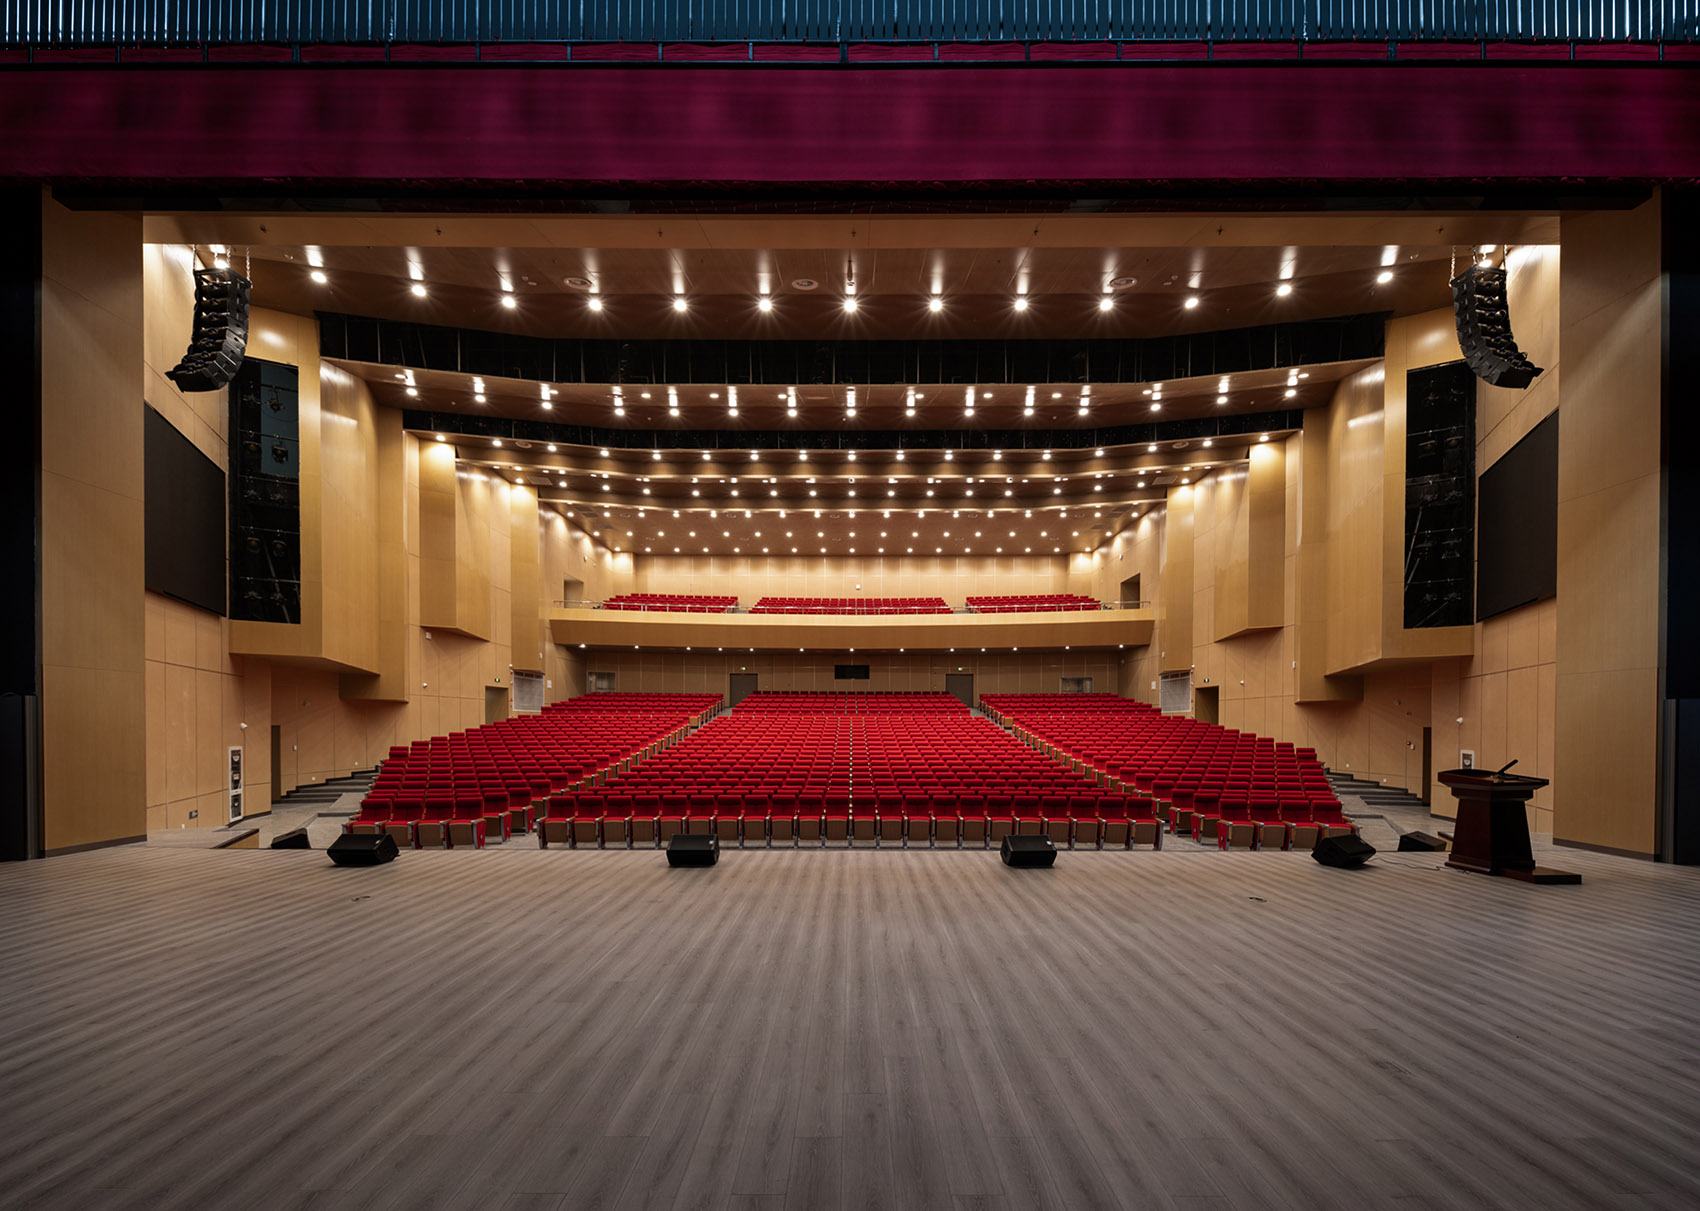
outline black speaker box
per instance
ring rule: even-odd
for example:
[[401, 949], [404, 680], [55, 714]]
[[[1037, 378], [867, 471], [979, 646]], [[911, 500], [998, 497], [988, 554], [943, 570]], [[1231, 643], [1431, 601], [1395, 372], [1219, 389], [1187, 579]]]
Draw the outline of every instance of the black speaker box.
[[1444, 851], [1448, 845], [1444, 839], [1427, 833], [1413, 831], [1404, 833], [1400, 836], [1397, 848], [1398, 852], [1425, 851]]
[[1056, 860], [1057, 852], [1055, 845], [1048, 837], [1010, 834], [1004, 837], [1001, 844], [1001, 855], [1003, 863], [1012, 867], [1044, 868], [1053, 866]]
[[670, 867], [688, 867], [711, 866], [717, 863], [719, 848], [717, 839], [714, 835], [696, 834], [676, 834], [669, 839], [667, 847], [667, 860]]
[[280, 849], [310, 849], [311, 846], [306, 827], [302, 827], [277, 835], [271, 843], [270, 848], [275, 850]]
[[340, 866], [370, 866], [393, 861], [399, 852], [393, 837], [386, 833], [378, 834], [343, 835], [335, 840], [327, 851], [333, 862]]
[[1377, 852], [1374, 847], [1355, 835], [1339, 835], [1318, 840], [1313, 850], [1313, 857], [1325, 866], [1341, 868], [1350, 868], [1360, 866]]

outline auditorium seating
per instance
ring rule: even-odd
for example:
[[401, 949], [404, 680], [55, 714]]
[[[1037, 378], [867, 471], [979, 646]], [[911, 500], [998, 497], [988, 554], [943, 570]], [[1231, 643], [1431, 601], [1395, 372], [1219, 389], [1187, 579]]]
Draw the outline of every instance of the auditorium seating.
[[1046, 595], [992, 596], [971, 596], [966, 599], [967, 606], [976, 613], [1072, 611], [1099, 610], [1102, 604], [1094, 598], [1073, 594], [1051, 594]]
[[608, 610], [628, 610], [654, 612], [680, 612], [727, 613], [737, 605], [737, 596], [718, 596], [633, 593], [616, 596], [604, 600], [602, 608]]
[[763, 597], [749, 610], [751, 614], [875, 615], [952, 614], [953, 610], [939, 597], [857, 598], [813, 598]]
[[718, 706], [719, 695], [598, 693], [547, 705], [544, 711], [392, 748], [355, 817], [344, 826], [351, 833], [389, 833], [403, 846], [478, 846], [532, 828], [537, 805], [562, 792], [599, 785], [643, 757], [675, 743]]
[[1161, 832], [1148, 797], [1108, 791], [1046, 759], [947, 694], [856, 693], [838, 694], [757, 693], [701, 728], [691, 738], [600, 786], [552, 796], [546, 820], [575, 821], [574, 845], [663, 844], [674, 832], [715, 833], [724, 844], [779, 845], [983, 846], [997, 844], [1006, 832], [1045, 833], [1062, 845], [1159, 845]]
[[981, 695], [981, 707], [992, 717], [1054, 760], [1110, 789], [1155, 797], [1158, 811], [1172, 830], [1190, 832], [1197, 841], [1214, 841], [1220, 848], [1311, 848], [1318, 838], [1358, 830], [1345, 816], [1314, 750], [1175, 715], [1163, 715], [1153, 706], [1107, 694]]

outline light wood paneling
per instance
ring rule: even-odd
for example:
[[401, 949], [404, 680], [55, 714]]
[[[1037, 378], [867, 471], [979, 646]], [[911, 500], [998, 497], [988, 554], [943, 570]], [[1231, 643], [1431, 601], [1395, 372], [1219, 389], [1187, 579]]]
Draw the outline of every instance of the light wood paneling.
[[1157, 614], [1159, 624], [1157, 632], [1159, 671], [1185, 671], [1193, 664], [1194, 562], [1194, 493], [1190, 484], [1170, 489], [1163, 511], [1161, 584]]
[[147, 824], [145, 625], [143, 558], [142, 375], [143, 283], [139, 220], [123, 216], [69, 211], [49, 199], [43, 201], [41, 308], [40, 447], [41, 690], [43, 847], [54, 850], [140, 836]]
[[1558, 838], [1640, 853], [1655, 851], [1658, 813], [1658, 688], [1661, 540], [1661, 341], [1660, 204], [1657, 198], [1637, 209], [1567, 217], [1563, 222], [1561, 337], [1567, 367], [1561, 386], [1558, 510], [1558, 613], [1556, 624], [1554, 833]]
[[[731, 673], [756, 673], [760, 690], [802, 692], [946, 692], [946, 674], [973, 674], [976, 694], [1060, 692], [1062, 678], [1092, 677], [1094, 691], [1113, 692], [1120, 665], [1116, 652], [967, 652], [899, 653], [895, 652], [820, 653], [711, 651], [675, 652], [605, 650], [586, 653], [586, 670], [615, 672], [615, 689], [625, 692], [695, 692], [727, 694]], [[867, 663], [871, 674], [867, 681], [835, 679], [835, 665], [841, 663]]]
[[598, 647], [652, 645], [677, 648], [691, 647], [798, 648], [819, 651], [964, 648], [969, 647], [1111, 647], [1149, 643], [1154, 613], [1144, 610], [891, 616], [702, 614], [571, 609], [553, 609], [549, 619], [555, 643]]
[[542, 591], [540, 576], [540, 524], [537, 498], [534, 490], [516, 485], [509, 490], [510, 602], [511, 608], [512, 663], [515, 668], [541, 672], [544, 667], [544, 650], [548, 642], [543, 621]]
[[375, 674], [343, 674], [339, 691], [344, 698], [404, 702], [409, 695], [408, 649], [413, 597], [410, 591], [408, 532], [410, 523], [415, 525], [417, 490], [409, 491], [408, 462], [417, 463], [417, 441], [403, 431], [400, 414], [387, 408], [374, 410], [374, 505], [376, 520], [372, 541], [375, 558]]
[[320, 388], [321, 525], [323, 622], [320, 656], [329, 663], [367, 673], [378, 671], [378, 636], [380, 623], [378, 538], [381, 525], [377, 500], [379, 463], [375, 411], [370, 391], [364, 383], [329, 365], [318, 369]]

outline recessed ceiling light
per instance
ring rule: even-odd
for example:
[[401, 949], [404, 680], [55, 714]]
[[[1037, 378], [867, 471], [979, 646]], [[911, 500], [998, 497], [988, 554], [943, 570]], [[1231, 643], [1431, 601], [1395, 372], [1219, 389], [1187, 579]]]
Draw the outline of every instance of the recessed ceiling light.
[[1286, 297], [1292, 293], [1293, 288], [1291, 282], [1281, 282], [1277, 287], [1275, 292], [1278, 297]]
[[815, 279], [807, 278], [799, 278], [791, 281], [791, 286], [796, 289], [807, 291], [817, 289], [818, 283]]
[[580, 276], [569, 276], [564, 279], [565, 284], [571, 287], [582, 289], [587, 289], [591, 287], [592, 283], [587, 279]]
[[1198, 296], [1194, 295], [1186, 298], [1183, 306], [1187, 309], [1195, 309], [1199, 304]]
[[514, 309], [517, 305], [517, 301], [514, 295], [510, 293], [504, 293], [501, 297], [501, 305], [507, 309]]
[[1390, 282], [1393, 277], [1391, 270], [1383, 270], [1378, 275], [1376, 279], [1378, 284], [1385, 284]]
[[325, 284], [328, 280], [327, 275], [321, 270], [315, 269], [310, 274], [311, 280], [319, 284]]
[[1114, 289], [1122, 289], [1137, 284], [1137, 278], [1130, 276], [1123, 276], [1112, 279], [1109, 284], [1109, 288]]
[[599, 312], [603, 310], [603, 300], [598, 295], [593, 295], [588, 298], [587, 305], [590, 311]]
[[682, 313], [686, 311], [688, 306], [686, 298], [682, 295], [676, 295], [673, 300], [672, 308], [675, 312]]
[[1112, 309], [1114, 304], [1114, 300], [1111, 296], [1106, 294], [1099, 299], [1098, 308], [1101, 312], [1106, 312]]
[[761, 295], [758, 301], [758, 310], [764, 313], [770, 313], [773, 309], [773, 303], [771, 298], [766, 295]]
[[1217, 397], [1216, 403], [1219, 405], [1225, 405], [1228, 401], [1228, 396], [1224, 394]]
[[420, 282], [414, 282], [411, 286], [411, 293], [417, 297], [425, 297], [427, 292], [424, 283]]
[[1017, 295], [1013, 304], [1014, 309], [1018, 312], [1024, 312], [1028, 307], [1029, 301], [1025, 295]]
[[1296, 388], [1288, 387], [1284, 393], [1286, 398], [1292, 398], [1296, 396], [1297, 392]]
[[943, 308], [943, 300], [941, 296], [934, 295], [929, 299], [928, 306], [929, 311], [935, 313], [941, 312]]
[[843, 310], [847, 313], [855, 313], [858, 309], [858, 300], [853, 296], [846, 296], [842, 302]]

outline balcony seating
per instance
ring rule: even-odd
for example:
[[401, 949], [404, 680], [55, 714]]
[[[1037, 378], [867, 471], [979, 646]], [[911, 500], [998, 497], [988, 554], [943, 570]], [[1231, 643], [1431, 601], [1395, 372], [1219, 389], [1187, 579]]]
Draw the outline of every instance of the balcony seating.
[[479, 846], [533, 828], [538, 804], [569, 790], [597, 785], [635, 760], [674, 743], [718, 705], [718, 694], [615, 694], [594, 694], [548, 705], [545, 711], [392, 748], [359, 811], [344, 827], [350, 833], [390, 833], [400, 846]]
[[[1345, 816], [1314, 750], [1178, 716], [1165, 716], [1149, 705], [1106, 694], [981, 695], [982, 709], [1041, 752], [1111, 790], [1154, 799], [1156, 813], [1174, 831], [1191, 833], [1196, 841], [1215, 841], [1220, 848], [1311, 848], [1319, 837], [1357, 830]], [[1055, 817], [1047, 816], [1048, 831]]]
[[975, 613], [1082, 611], [1102, 609], [1102, 605], [1097, 599], [1075, 594], [1052, 594], [1046, 595], [988, 596], [974, 596], [966, 598], [966, 605]]
[[854, 615], [889, 615], [950, 614], [954, 612], [941, 597], [890, 598], [809, 598], [763, 597], [748, 611], [752, 614]]
[[674, 594], [634, 594], [621, 595], [605, 599], [602, 604], [602, 609], [662, 612], [724, 613], [734, 608], [739, 599], [735, 596], [678, 595]]

